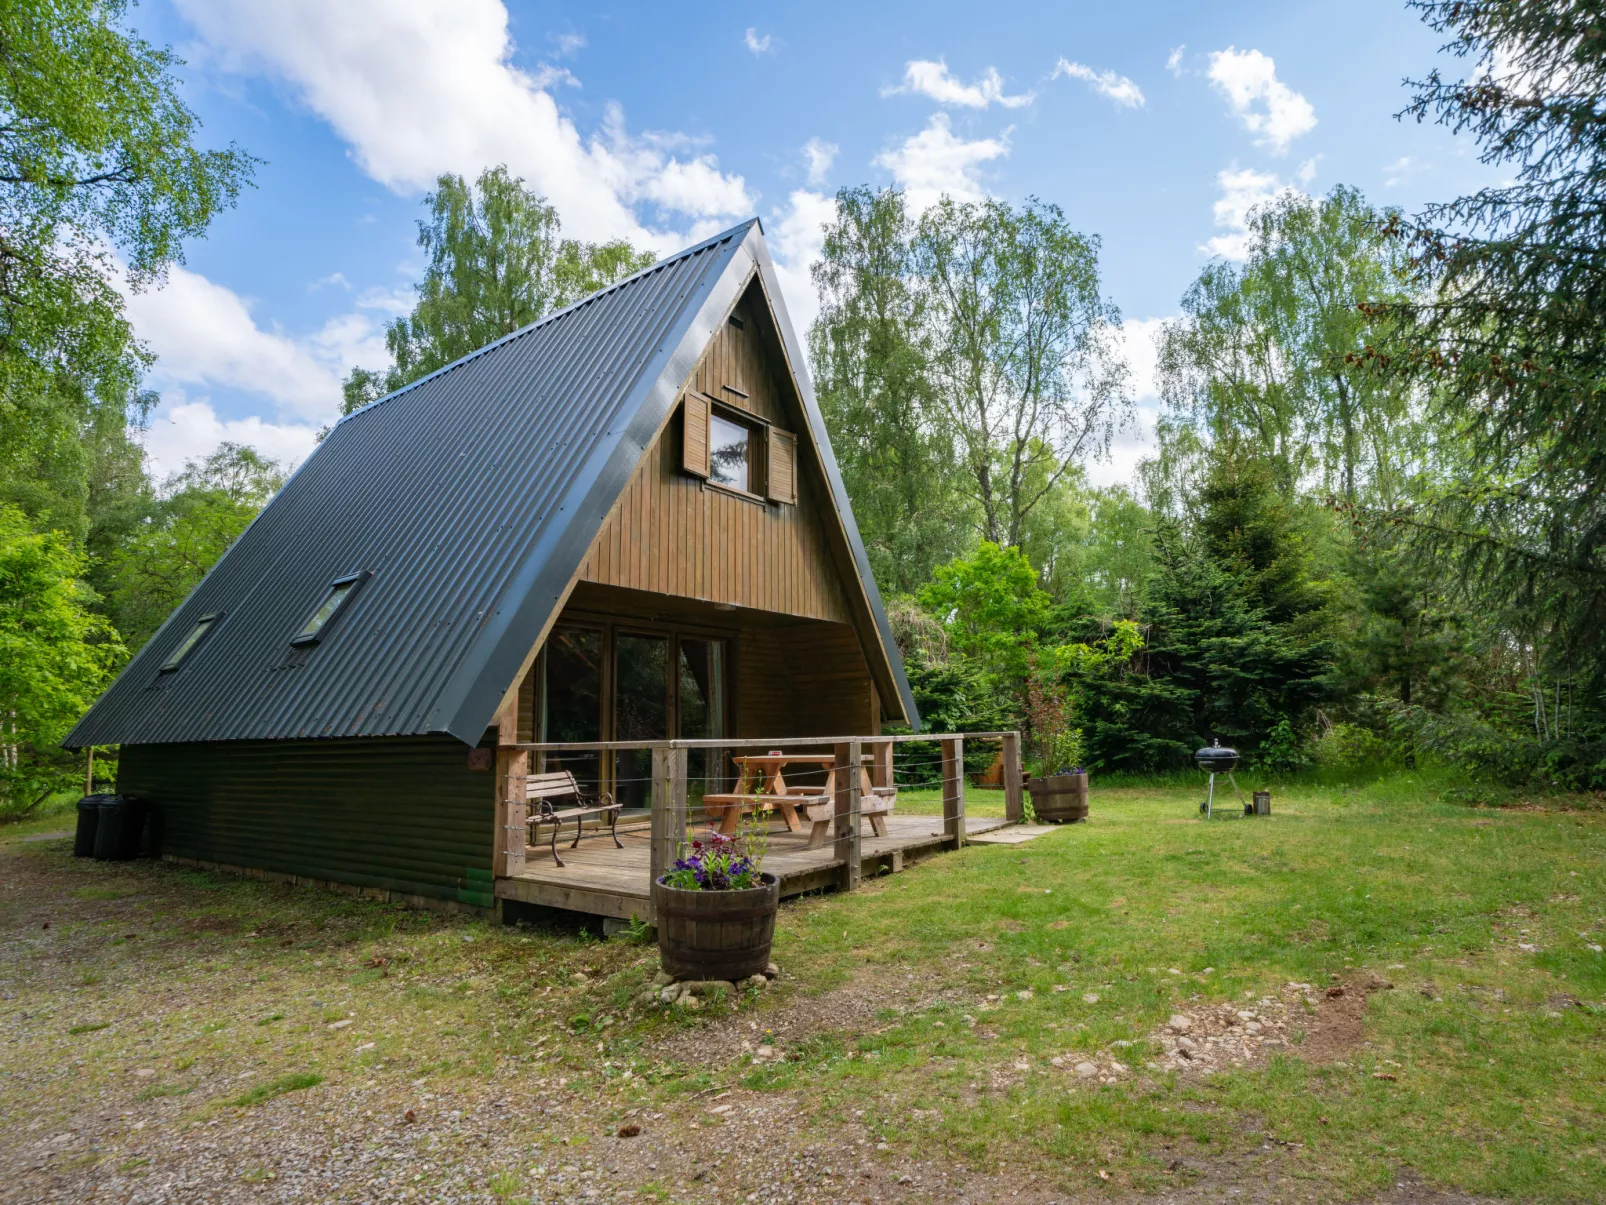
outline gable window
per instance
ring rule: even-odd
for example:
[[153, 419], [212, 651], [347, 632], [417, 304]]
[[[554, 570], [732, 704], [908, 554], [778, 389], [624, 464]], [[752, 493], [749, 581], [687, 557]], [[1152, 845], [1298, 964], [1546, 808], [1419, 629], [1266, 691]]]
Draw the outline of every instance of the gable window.
[[190, 656], [222, 617], [222, 612], [201, 617], [169, 657], [160, 667], [159, 673], [175, 672]]
[[751, 492], [752, 469], [751, 460], [752, 428], [714, 412], [710, 418], [709, 463], [709, 481], [745, 492]]
[[350, 601], [360, 585], [371, 574], [359, 573], [340, 578], [331, 583], [328, 594], [308, 619], [301, 631], [291, 641], [291, 645], [304, 646], [316, 644]]

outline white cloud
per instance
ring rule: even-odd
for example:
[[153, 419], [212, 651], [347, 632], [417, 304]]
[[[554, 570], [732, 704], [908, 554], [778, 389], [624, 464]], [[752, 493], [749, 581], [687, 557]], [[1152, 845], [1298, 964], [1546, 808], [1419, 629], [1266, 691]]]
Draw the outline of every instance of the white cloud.
[[638, 204], [658, 205], [665, 214], [738, 218], [755, 207], [743, 179], [722, 173], [711, 155], [679, 161], [662, 140], [629, 136], [616, 108], [611, 110], [603, 132], [584, 137], [546, 89], [573, 76], [528, 72], [516, 66], [507, 10], [498, 0], [181, 0], [174, 0], [222, 67], [278, 78], [345, 140], [362, 171], [400, 194], [430, 187], [439, 173], [450, 171], [473, 177], [486, 166], [503, 162], [556, 205], [568, 233], [584, 239], [624, 238], [665, 252], [679, 247], [682, 235], [648, 227], [633, 209]]
[[1061, 57], [1054, 70], [1053, 77], [1065, 76], [1081, 80], [1087, 83], [1096, 91], [1124, 107], [1142, 107], [1145, 103], [1144, 94], [1134, 81], [1111, 70], [1100, 72], [1091, 67]]
[[823, 184], [839, 150], [838, 145], [825, 142], [817, 137], [811, 137], [804, 147], [803, 152], [806, 164], [808, 183], [817, 186]]
[[823, 245], [823, 227], [834, 220], [836, 214], [834, 197], [800, 188], [790, 195], [787, 208], [777, 214], [769, 224], [768, 235], [777, 275], [790, 319], [800, 339], [804, 337], [818, 314], [818, 300], [809, 269], [820, 257]]
[[1121, 324], [1120, 337], [1122, 354], [1130, 369], [1133, 394], [1138, 402], [1158, 400], [1159, 394], [1157, 380], [1158, 336], [1167, 318], [1160, 317], [1145, 319], [1127, 319]]
[[747, 49], [756, 56], [769, 52], [772, 46], [772, 36], [767, 34], [762, 36], [758, 35], [756, 28], [750, 27], [746, 29], [744, 39]]
[[1313, 108], [1305, 98], [1276, 79], [1274, 59], [1256, 50], [1238, 51], [1231, 47], [1210, 54], [1209, 78], [1223, 94], [1246, 128], [1255, 135], [1257, 144], [1268, 147], [1278, 153], [1285, 153], [1293, 140], [1311, 130], [1318, 123]]
[[171, 385], [238, 389], [266, 398], [283, 410], [311, 419], [339, 411], [341, 367], [347, 352], [369, 351], [372, 362], [384, 363], [388, 357], [371, 321], [360, 333], [350, 325], [322, 332], [312, 345], [257, 326], [245, 301], [234, 292], [184, 268], [174, 266], [164, 287], [128, 296], [128, 312], [137, 333], [159, 356], [151, 380], [160, 389]]
[[561, 57], [569, 57], [576, 54], [587, 45], [587, 40], [583, 34], [575, 32], [549, 34], [548, 38], [554, 45], [554, 53]]
[[1117, 431], [1112, 441], [1108, 458], [1084, 463], [1089, 483], [1097, 487], [1134, 483], [1139, 462], [1154, 455], [1157, 446], [1154, 435], [1160, 404], [1157, 380], [1158, 336], [1166, 317], [1124, 320], [1118, 334], [1120, 350], [1130, 369], [1132, 389], [1136, 405], [1132, 423]]
[[1029, 93], [1011, 96], [1004, 93], [1002, 77], [990, 66], [977, 81], [971, 84], [963, 84], [950, 73], [945, 61], [914, 60], [907, 62], [903, 84], [882, 88], [882, 95], [920, 94], [945, 105], [984, 109], [995, 103], [1007, 108], [1022, 107], [1033, 103], [1034, 95]]
[[180, 391], [173, 392], [155, 412], [142, 439], [153, 475], [160, 478], [182, 470], [187, 461], [206, 457], [224, 440], [250, 446], [270, 458], [293, 468], [316, 448], [318, 425], [305, 423], [272, 423], [255, 416], [239, 420], [221, 420], [207, 398], [190, 400]]
[[1422, 162], [1409, 154], [1395, 160], [1384, 168], [1385, 176], [1382, 187], [1394, 188], [1403, 184], [1418, 174], [1428, 169], [1433, 165]]
[[1166, 68], [1171, 75], [1181, 77], [1184, 53], [1186, 48], [1184, 43], [1176, 47], [1169, 53], [1166, 63]]
[[947, 114], [935, 113], [923, 130], [877, 156], [872, 163], [891, 172], [898, 185], [904, 189], [908, 205], [917, 213], [931, 207], [944, 193], [960, 201], [981, 200], [987, 193], [976, 174], [983, 164], [1008, 155], [1007, 132], [998, 139], [964, 140], [954, 134]]
[[1251, 209], [1267, 202], [1291, 187], [1281, 183], [1275, 175], [1234, 167], [1218, 172], [1217, 182], [1222, 194], [1213, 204], [1214, 225], [1229, 232], [1209, 239], [1199, 248], [1210, 254], [1237, 260], [1246, 259], [1248, 252], [1247, 222]]

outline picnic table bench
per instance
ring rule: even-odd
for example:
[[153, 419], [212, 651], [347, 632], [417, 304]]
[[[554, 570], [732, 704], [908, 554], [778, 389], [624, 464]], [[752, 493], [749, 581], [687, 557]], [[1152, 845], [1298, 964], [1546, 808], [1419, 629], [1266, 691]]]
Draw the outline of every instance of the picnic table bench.
[[[721, 833], [734, 836], [742, 815], [774, 807], [788, 830], [796, 833], [805, 819], [811, 826], [806, 848], [815, 849], [826, 843], [835, 813], [835, 785], [836, 763], [834, 754], [785, 754], [777, 751], [766, 754], [733, 757], [741, 772], [735, 792], [713, 793], [703, 796], [705, 816], [712, 823], [717, 817]], [[869, 822], [875, 836], [888, 836], [885, 817], [892, 812], [896, 798], [896, 787], [873, 787], [867, 768], [861, 767], [861, 817]], [[783, 771], [789, 764], [824, 769], [826, 777], [823, 785], [787, 784]]]
[[[552, 824], [551, 852], [557, 867], [565, 866], [557, 851], [557, 841], [562, 822], [572, 819], [576, 821], [576, 835], [569, 848], [576, 848], [583, 834], [583, 824], [586, 817], [596, 816], [609, 818], [609, 832], [617, 848], [625, 848], [617, 836], [617, 820], [622, 807], [608, 792], [588, 793], [583, 790], [571, 770], [528, 775], [526, 782], [526, 796], [529, 806], [528, 825], [532, 831], [546, 823]], [[572, 806], [554, 807], [552, 800], [574, 799]]]

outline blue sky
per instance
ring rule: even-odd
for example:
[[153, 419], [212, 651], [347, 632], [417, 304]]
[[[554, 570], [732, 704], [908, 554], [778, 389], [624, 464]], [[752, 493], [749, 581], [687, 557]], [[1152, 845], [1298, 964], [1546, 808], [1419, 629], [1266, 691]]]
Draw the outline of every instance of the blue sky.
[[803, 326], [815, 311], [807, 273], [836, 187], [899, 182], [917, 206], [942, 193], [1057, 202], [1078, 229], [1101, 236], [1103, 285], [1123, 314], [1143, 419], [1092, 477], [1123, 480], [1143, 451], [1154, 402], [1149, 381], [1154, 331], [1210, 256], [1236, 254], [1243, 210], [1285, 186], [1316, 194], [1343, 182], [1408, 212], [1486, 181], [1469, 142], [1392, 117], [1409, 99], [1402, 82], [1434, 66], [1438, 39], [1396, 0], [1307, 3], [952, 4], [546, 5], [494, 0], [153, 0], [133, 12], [140, 31], [184, 56], [185, 90], [211, 144], [233, 140], [264, 160], [253, 187], [160, 289], [131, 299], [136, 328], [160, 358], [151, 383], [164, 395], [146, 441], [155, 467], [165, 473], [230, 437], [292, 462], [310, 450], [314, 432], [339, 410], [338, 382], [352, 364], [383, 367], [382, 324], [407, 306], [422, 263], [414, 241], [421, 200], [436, 174], [505, 163], [555, 202], [568, 234], [592, 239], [625, 236], [664, 253], [756, 213], [763, 219], [794, 320]]

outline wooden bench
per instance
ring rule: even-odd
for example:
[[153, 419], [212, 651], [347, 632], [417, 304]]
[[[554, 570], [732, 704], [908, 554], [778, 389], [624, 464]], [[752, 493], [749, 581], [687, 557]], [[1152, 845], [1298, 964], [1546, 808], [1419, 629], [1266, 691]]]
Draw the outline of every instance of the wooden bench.
[[797, 829], [796, 815], [787, 797], [777, 795], [742, 792], [704, 794], [702, 798], [705, 819], [712, 824], [717, 820], [720, 831], [727, 836], [734, 835], [742, 815], [765, 809], [776, 809], [789, 830]]
[[[532, 830], [544, 823], [552, 823], [551, 852], [557, 867], [566, 866], [557, 853], [557, 841], [562, 822], [572, 819], [576, 821], [578, 831], [569, 848], [574, 849], [582, 838], [584, 819], [591, 816], [608, 816], [610, 833], [617, 848], [624, 849], [617, 836], [616, 827], [622, 805], [615, 802], [610, 793], [590, 794], [583, 791], [572, 771], [563, 770], [527, 776], [526, 795], [529, 806], [528, 824]], [[554, 807], [552, 800], [572, 798], [575, 804], [567, 807]]]
[[[812, 823], [806, 848], [810, 850], [822, 847], [828, 842], [835, 815], [835, 800], [828, 796], [810, 794], [803, 802], [797, 795], [791, 798], [802, 805], [796, 808], [799, 816]], [[895, 787], [878, 787], [860, 797], [860, 818], [869, 822], [874, 835], [880, 837], [889, 836], [885, 817], [893, 812], [897, 793]]]

